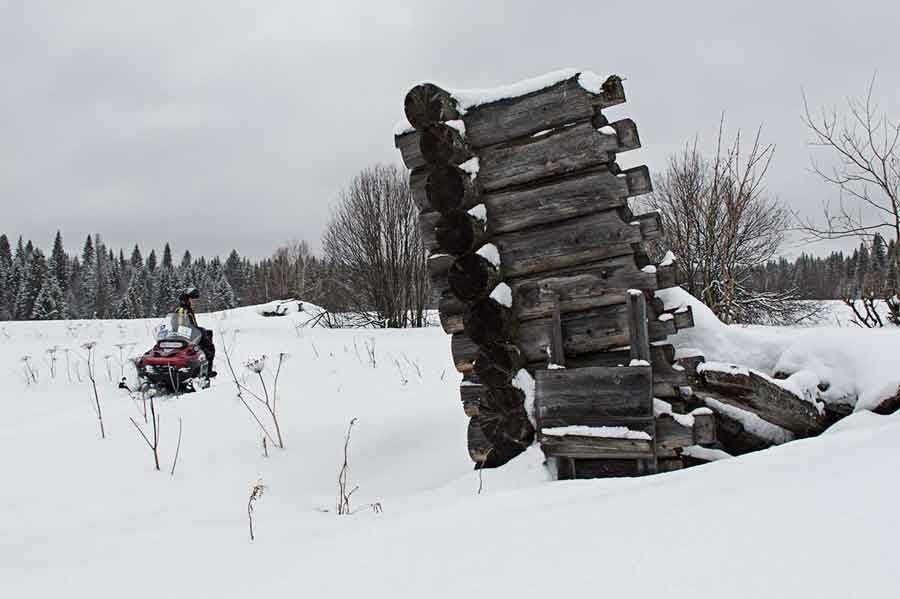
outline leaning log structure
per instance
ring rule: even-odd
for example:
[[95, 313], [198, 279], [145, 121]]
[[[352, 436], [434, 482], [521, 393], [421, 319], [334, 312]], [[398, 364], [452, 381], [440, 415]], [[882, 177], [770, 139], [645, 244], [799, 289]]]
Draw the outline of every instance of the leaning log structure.
[[689, 309], [666, 309], [653, 292], [676, 285], [674, 263], [650, 264], [640, 244], [660, 238], [661, 222], [658, 213], [632, 215], [628, 200], [652, 190], [647, 166], [623, 169], [617, 162], [620, 154], [641, 147], [637, 127], [630, 118], [610, 120], [603, 111], [626, 101], [621, 78], [573, 71], [558, 73], [490, 92], [451, 92], [432, 83], [417, 85], [406, 94], [404, 107], [408, 123], [395, 133], [395, 144], [410, 172], [410, 185], [429, 259], [428, 268], [456, 369], [463, 375], [459, 394], [469, 423], [468, 450], [477, 467], [500, 466], [538, 439], [545, 453], [556, 460], [560, 478], [641, 474], [659, 471], [658, 456], [671, 470], [681, 447], [711, 440], [710, 416], [678, 421], [657, 411], [653, 398], [677, 398], [688, 380], [665, 337], [694, 324]]

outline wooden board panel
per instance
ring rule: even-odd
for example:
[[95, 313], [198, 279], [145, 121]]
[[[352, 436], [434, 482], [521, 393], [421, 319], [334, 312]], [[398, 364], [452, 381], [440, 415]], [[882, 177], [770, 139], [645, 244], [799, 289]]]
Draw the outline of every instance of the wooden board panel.
[[652, 418], [653, 410], [651, 393], [652, 373], [649, 367], [592, 367], [575, 369], [536, 371], [536, 403], [537, 417], [542, 427], [553, 427], [574, 425], [595, 426], [607, 426], [611, 419], [632, 417], [641, 418]]

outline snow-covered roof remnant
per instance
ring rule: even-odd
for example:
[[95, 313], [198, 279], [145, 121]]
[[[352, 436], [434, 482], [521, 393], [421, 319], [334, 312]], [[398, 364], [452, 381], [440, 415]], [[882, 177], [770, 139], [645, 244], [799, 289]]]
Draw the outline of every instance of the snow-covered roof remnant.
[[632, 439], [637, 440], [651, 440], [651, 436], [647, 432], [633, 430], [623, 426], [604, 426], [596, 427], [577, 425], [554, 427], [542, 428], [541, 433], [546, 436], [551, 436], [558, 437], [569, 435], [588, 437], [603, 438]]

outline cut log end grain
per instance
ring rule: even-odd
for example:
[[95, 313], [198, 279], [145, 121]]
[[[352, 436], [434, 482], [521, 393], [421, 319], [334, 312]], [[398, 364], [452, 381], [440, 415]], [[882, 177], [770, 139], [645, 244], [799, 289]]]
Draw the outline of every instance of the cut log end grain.
[[499, 387], [509, 383], [524, 363], [524, 358], [518, 347], [512, 344], [500, 343], [478, 348], [475, 356], [474, 371], [480, 381], [487, 386]]
[[474, 249], [485, 236], [485, 223], [463, 211], [458, 210], [442, 215], [438, 220], [434, 228], [436, 242], [440, 248], [450, 254], [459, 255], [465, 254]]
[[456, 128], [440, 123], [428, 127], [421, 131], [419, 146], [423, 160], [433, 165], [461, 164], [473, 156], [461, 133]]
[[428, 203], [433, 210], [443, 213], [462, 208], [467, 188], [465, 179], [467, 175], [459, 169], [449, 165], [441, 165], [433, 169], [426, 180], [425, 191]]
[[500, 278], [498, 270], [489, 260], [477, 254], [469, 254], [458, 258], [450, 267], [447, 273], [447, 282], [452, 293], [462, 301], [472, 301], [480, 297], [486, 296], [496, 285]]
[[455, 101], [449, 92], [431, 83], [424, 83], [415, 86], [407, 94], [404, 101], [404, 110], [408, 121], [415, 129], [421, 129], [442, 121], [458, 119], [460, 115]]
[[479, 346], [509, 341], [515, 338], [518, 322], [511, 308], [503, 305], [488, 297], [476, 301], [469, 306], [465, 313], [463, 325], [465, 333]]
[[490, 462], [495, 465], [501, 465], [524, 451], [534, 440], [535, 432], [524, 409], [524, 394], [517, 388], [510, 386], [493, 388], [485, 388], [482, 394], [479, 409], [478, 423], [485, 437], [492, 447]]

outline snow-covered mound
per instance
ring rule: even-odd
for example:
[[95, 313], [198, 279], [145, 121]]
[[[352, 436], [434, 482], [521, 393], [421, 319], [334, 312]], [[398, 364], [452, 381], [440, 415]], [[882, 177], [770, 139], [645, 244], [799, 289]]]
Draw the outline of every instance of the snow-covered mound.
[[[117, 598], [290, 596], [385, 597], [546, 596], [592, 593], [623, 597], [664, 595], [675, 598], [789, 596], [804, 597], [893, 596], [900, 588], [893, 570], [894, 542], [900, 523], [894, 504], [895, 472], [900, 466], [900, 417], [854, 414], [823, 436], [679, 472], [640, 479], [549, 482], [539, 449], [533, 448], [500, 470], [483, 472], [483, 492], [465, 450], [466, 419], [458, 403], [458, 377], [451, 362], [448, 338], [437, 328], [407, 331], [361, 331], [295, 327], [291, 316], [270, 319], [247, 309], [200, 316], [201, 324], [217, 331], [219, 377], [208, 391], [159, 401], [161, 472], [154, 471], [151, 452], [129, 419], [146, 429], [140, 405], [114, 386], [120, 372], [119, 356], [149, 348], [154, 321], [13, 323], [0, 326], [0, 383], [3, 389], [0, 440], [4, 480], [0, 493], [0, 596], [25, 598], [67, 595]], [[285, 446], [264, 457], [259, 428], [236, 395], [222, 360], [222, 341], [226, 341], [243, 385], [261, 394], [258, 375], [240, 366], [254, 356], [288, 354], [278, 381], [278, 407]], [[345, 436], [350, 419], [358, 418], [349, 443], [353, 516], [334, 515]], [[80, 345], [96, 339], [98, 389], [108, 439], [101, 440]], [[250, 488], [260, 478], [267, 488], [253, 510], [256, 540], [249, 540], [247, 510]], [[272, 394], [275, 358], [261, 372]], [[170, 475], [181, 422], [183, 434], [175, 475]], [[721, 331], [721, 343], [752, 330]], [[736, 347], [726, 361], [746, 357]], [[35, 375], [26, 379], [25, 354]]]
[[683, 356], [697, 349], [709, 361], [728, 362], [757, 370], [770, 375], [779, 374], [794, 375], [786, 382], [798, 396], [805, 397], [821, 388], [820, 397], [825, 403], [854, 405], [857, 410], [874, 408], [882, 401], [900, 392], [900, 328], [872, 329], [821, 326], [801, 328], [728, 325], [722, 324], [705, 305], [679, 287], [657, 292], [667, 307], [691, 305], [695, 327], [681, 330], [669, 340]]

